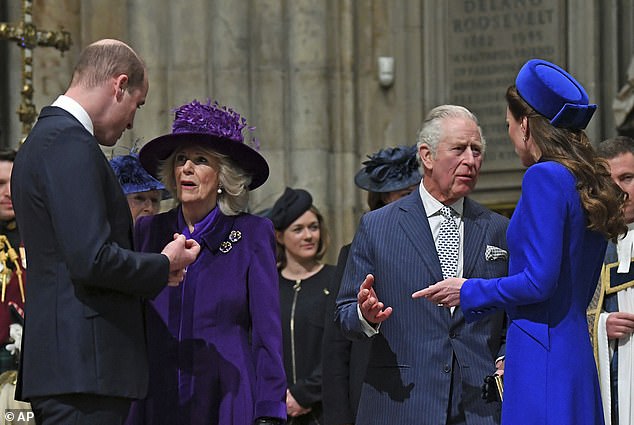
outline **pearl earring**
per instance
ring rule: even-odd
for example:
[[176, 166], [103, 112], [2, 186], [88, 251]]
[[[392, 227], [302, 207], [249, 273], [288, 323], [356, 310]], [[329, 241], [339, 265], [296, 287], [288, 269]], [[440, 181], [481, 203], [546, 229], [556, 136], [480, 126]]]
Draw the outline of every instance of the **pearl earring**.
[[218, 194], [222, 194], [222, 191], [223, 193], [222, 187], [218, 187], [217, 192]]

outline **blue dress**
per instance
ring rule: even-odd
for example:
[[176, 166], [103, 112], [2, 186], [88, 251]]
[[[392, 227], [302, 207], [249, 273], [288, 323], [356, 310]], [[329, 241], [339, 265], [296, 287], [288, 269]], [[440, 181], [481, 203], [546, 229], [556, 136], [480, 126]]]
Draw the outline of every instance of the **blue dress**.
[[508, 277], [492, 279], [468, 279], [461, 288], [461, 306], [467, 321], [476, 320], [499, 308], [507, 311], [510, 321], [507, 337], [504, 381], [505, 387], [502, 409], [502, 424], [550, 424], [565, 425], [604, 424], [597, 373], [587, 325], [586, 310], [598, 281], [607, 241], [600, 234], [588, 230], [586, 216], [581, 204], [574, 177], [567, 168], [557, 162], [542, 162], [533, 165], [526, 172], [523, 180], [521, 197], [508, 227], [507, 238], [510, 256]]

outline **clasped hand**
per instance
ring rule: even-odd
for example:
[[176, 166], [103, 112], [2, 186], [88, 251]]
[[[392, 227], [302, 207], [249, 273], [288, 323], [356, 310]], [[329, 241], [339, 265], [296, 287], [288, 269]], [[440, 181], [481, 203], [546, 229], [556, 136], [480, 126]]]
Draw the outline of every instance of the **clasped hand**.
[[424, 298], [441, 306], [446, 307], [454, 307], [460, 305], [460, 290], [466, 279], [453, 277], [454, 278], [448, 278], [431, 285], [424, 289], [417, 291], [412, 294], [412, 298], [416, 299], [419, 298]]
[[168, 282], [168, 286], [177, 286], [184, 278], [187, 266], [194, 262], [200, 251], [200, 246], [194, 239], [186, 239], [184, 235], [176, 233], [173, 236], [174, 240], [165, 246], [162, 253], [168, 257], [170, 264], [170, 268]]
[[634, 333], [634, 314], [620, 311], [621, 312], [613, 312], [608, 315], [606, 322], [606, 328], [608, 339], [616, 339], [623, 338]]

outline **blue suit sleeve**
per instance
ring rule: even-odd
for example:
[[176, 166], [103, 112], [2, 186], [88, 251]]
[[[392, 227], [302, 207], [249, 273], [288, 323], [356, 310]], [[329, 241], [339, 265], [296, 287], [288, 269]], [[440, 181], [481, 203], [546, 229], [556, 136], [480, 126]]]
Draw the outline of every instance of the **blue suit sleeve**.
[[335, 319], [344, 335], [351, 340], [361, 340], [367, 338], [364, 332], [359, 319], [357, 309], [357, 295], [361, 285], [367, 274], [374, 273], [372, 246], [368, 230], [367, 215], [361, 218], [359, 227], [356, 233], [350, 249], [349, 259], [346, 265], [343, 276], [340, 290], [337, 297]]

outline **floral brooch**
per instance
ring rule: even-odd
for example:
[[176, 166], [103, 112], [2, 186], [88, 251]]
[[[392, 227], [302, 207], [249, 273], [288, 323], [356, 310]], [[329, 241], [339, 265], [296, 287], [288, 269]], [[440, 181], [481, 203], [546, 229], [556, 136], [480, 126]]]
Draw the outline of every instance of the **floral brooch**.
[[238, 230], [232, 230], [229, 235], [227, 240], [222, 242], [219, 247], [219, 251], [223, 253], [224, 254], [228, 253], [233, 247], [233, 244], [237, 243], [242, 237], [241, 232]]

